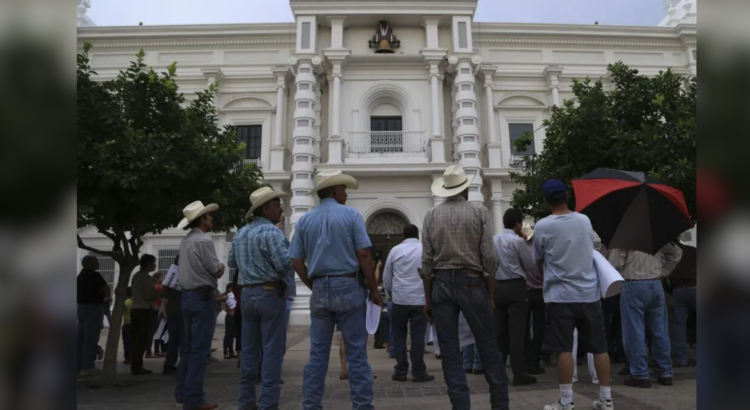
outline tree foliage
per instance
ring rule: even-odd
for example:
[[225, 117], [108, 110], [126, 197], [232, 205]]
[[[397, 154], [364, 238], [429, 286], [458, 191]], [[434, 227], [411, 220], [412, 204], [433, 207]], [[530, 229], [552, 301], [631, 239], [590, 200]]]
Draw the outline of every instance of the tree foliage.
[[[511, 179], [523, 186], [513, 194], [513, 206], [524, 210], [537, 220], [549, 214], [543, 202], [541, 187], [546, 179], [560, 179], [569, 186], [572, 180], [600, 167], [645, 172], [669, 185], [684, 191], [690, 213], [695, 219], [696, 211], [697, 87], [697, 78], [686, 78], [668, 70], [652, 77], [641, 75], [621, 62], [607, 67], [615, 88], [607, 91], [601, 80], [574, 80], [572, 87], [575, 99], [567, 100], [560, 106], [552, 107], [550, 119], [543, 121], [547, 131], [543, 152], [537, 156], [525, 157], [520, 172], [511, 172]], [[532, 142], [532, 136], [528, 134], [515, 141], [515, 149], [522, 151]], [[571, 207], [575, 207], [575, 196], [571, 195]]]
[[169, 66], [165, 72], [157, 73], [143, 64], [144, 52], [139, 51], [134, 62], [114, 79], [106, 81], [96, 81], [89, 60], [90, 44], [85, 44], [83, 51], [77, 57], [77, 156], [78, 228], [92, 226], [113, 241], [112, 251], [92, 249], [78, 237], [78, 247], [114, 258], [120, 268], [119, 279], [115, 290], [116, 298], [105, 361], [105, 380], [112, 381], [115, 375], [116, 351], [125, 292], [133, 269], [137, 266], [143, 235], [159, 233], [177, 224], [182, 217], [182, 208], [195, 200], [220, 204], [220, 210], [214, 214], [214, 230], [222, 230], [241, 225], [249, 203], [248, 194], [258, 187], [261, 174], [255, 166], [243, 162], [242, 147], [237, 145], [236, 132], [232, 127], [218, 128], [213, 100], [217, 84], [187, 100], [178, 90], [176, 82], [176, 63]]

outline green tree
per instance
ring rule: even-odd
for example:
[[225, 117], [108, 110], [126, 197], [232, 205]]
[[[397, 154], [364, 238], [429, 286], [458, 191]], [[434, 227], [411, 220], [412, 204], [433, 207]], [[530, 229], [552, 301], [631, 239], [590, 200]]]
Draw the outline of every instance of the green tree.
[[[668, 70], [655, 76], [644, 76], [621, 62], [608, 67], [615, 88], [606, 91], [601, 80], [574, 81], [572, 87], [575, 99], [567, 100], [560, 106], [552, 107], [550, 119], [543, 122], [547, 132], [543, 152], [534, 157], [524, 157], [520, 171], [511, 173], [511, 179], [523, 186], [513, 193], [512, 205], [524, 210], [537, 220], [550, 214], [543, 202], [541, 187], [545, 180], [554, 178], [561, 180], [569, 186], [572, 180], [600, 167], [645, 172], [684, 192], [690, 213], [695, 219], [696, 211], [697, 87], [697, 78], [686, 78]], [[514, 142], [514, 148], [523, 152], [532, 141], [532, 135], [526, 134]], [[570, 206], [575, 207], [575, 197], [571, 194]]]
[[89, 248], [78, 235], [78, 247], [102, 255], [112, 257], [119, 266], [119, 278], [116, 285], [113, 317], [106, 346], [103, 382], [108, 385], [115, 381], [117, 353], [126, 290], [133, 270], [137, 267], [143, 235], [158, 233], [177, 224], [181, 218], [183, 207], [195, 200], [220, 204], [220, 209], [214, 216], [214, 230], [225, 230], [242, 224], [244, 215], [249, 205], [248, 194], [260, 185], [261, 173], [255, 166], [243, 162], [242, 147], [237, 145], [236, 132], [232, 127], [218, 128], [213, 98], [217, 85], [197, 94], [189, 101], [179, 92], [176, 82], [176, 63], [160, 74], [143, 64], [144, 51], [140, 51], [131, 65], [113, 80], [95, 82], [89, 61], [90, 44], [86, 44], [77, 58], [77, 153], [78, 227], [93, 226], [114, 243], [111, 251]]

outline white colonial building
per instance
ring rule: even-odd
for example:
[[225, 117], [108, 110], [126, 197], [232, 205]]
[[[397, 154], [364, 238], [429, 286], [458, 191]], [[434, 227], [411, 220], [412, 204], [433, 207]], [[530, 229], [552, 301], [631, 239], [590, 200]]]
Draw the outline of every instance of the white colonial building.
[[[459, 163], [476, 176], [470, 188], [470, 200], [484, 204], [493, 213], [495, 231], [501, 231], [502, 217], [516, 187], [508, 178], [520, 155], [540, 152], [546, 134], [541, 122], [550, 115], [550, 107], [572, 97], [570, 85], [573, 78], [606, 77], [608, 64], [622, 61], [649, 75], [670, 67], [679, 74], [697, 74], [696, 0], [665, 0], [667, 15], [660, 27], [486, 23], [474, 22], [477, 0], [383, 0], [376, 2], [360, 0], [291, 0], [294, 23], [181, 26], [95, 27], [86, 14], [90, 0], [78, 1], [78, 40], [93, 43], [92, 66], [103, 79], [113, 78], [143, 48], [146, 62], [159, 70], [177, 61], [180, 90], [188, 95], [220, 80], [216, 102], [220, 123], [238, 126], [238, 139], [246, 144], [246, 159], [260, 166], [267, 182], [292, 195], [285, 212], [288, 218], [287, 233], [291, 235], [296, 221], [317, 204], [317, 198], [308, 196], [316, 171], [337, 168], [358, 178], [361, 189], [350, 192], [348, 204], [361, 211], [376, 248], [385, 252], [400, 241], [402, 225], [412, 223], [421, 228], [424, 214], [440, 201], [430, 193], [431, 182], [451, 163]], [[160, 268], [167, 269], [185, 232], [173, 230], [147, 237], [141, 251], [158, 255]], [[300, 296], [294, 305], [293, 322], [308, 322], [307, 289], [299, 285]], [[111, 242], [91, 229], [79, 232], [89, 245], [109, 250]], [[528, 130], [535, 137], [527, 153], [515, 152], [510, 143]], [[213, 237], [219, 254], [226, 259], [232, 232]], [[103, 260], [102, 269], [112, 282], [117, 274], [113, 261]]]

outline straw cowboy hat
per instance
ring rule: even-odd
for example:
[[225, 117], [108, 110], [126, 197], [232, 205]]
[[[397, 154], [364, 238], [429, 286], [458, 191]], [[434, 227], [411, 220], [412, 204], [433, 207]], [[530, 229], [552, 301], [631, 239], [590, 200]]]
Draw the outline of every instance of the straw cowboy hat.
[[182, 229], [186, 227], [193, 221], [206, 213], [213, 212], [219, 209], [219, 206], [216, 204], [210, 204], [206, 206], [200, 201], [195, 201], [184, 208], [183, 211], [184, 217], [177, 226], [178, 229]]
[[287, 193], [275, 191], [269, 187], [262, 187], [254, 191], [250, 196], [250, 200], [251, 206], [245, 217], [246, 219], [252, 216], [254, 210], [258, 208], [269, 201], [276, 198], [287, 197], [288, 195]]
[[458, 194], [464, 191], [470, 184], [473, 179], [466, 176], [464, 169], [461, 165], [452, 165], [447, 168], [442, 177], [437, 179], [433, 182], [432, 189], [433, 194], [439, 197], [450, 197]]
[[526, 223], [524, 223], [521, 232], [526, 235], [526, 241], [531, 240], [534, 234], [534, 230], [530, 224]]
[[331, 187], [340, 185], [344, 185], [349, 189], [358, 189], [358, 183], [356, 179], [351, 176], [345, 174], [340, 170], [324, 170], [315, 175], [314, 180], [316, 187], [310, 191], [310, 195], [320, 190]]

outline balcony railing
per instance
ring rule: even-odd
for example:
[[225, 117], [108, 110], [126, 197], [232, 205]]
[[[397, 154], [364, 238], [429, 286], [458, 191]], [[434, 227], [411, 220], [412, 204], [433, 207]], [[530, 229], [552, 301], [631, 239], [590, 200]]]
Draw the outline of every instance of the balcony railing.
[[523, 156], [517, 156], [513, 155], [510, 159], [510, 167], [518, 169], [518, 168], [522, 168], [523, 164], [524, 158]]
[[244, 159], [244, 164], [253, 164], [259, 167], [261, 166], [260, 162], [260, 158], [254, 158], [250, 159]]
[[364, 132], [350, 132], [349, 137], [347, 153], [349, 158], [382, 157], [419, 157], [426, 156], [426, 148], [424, 138], [424, 132], [420, 131], [368, 131]]

